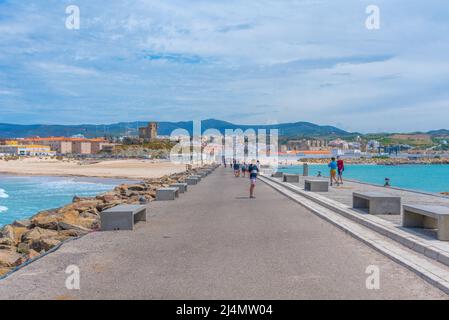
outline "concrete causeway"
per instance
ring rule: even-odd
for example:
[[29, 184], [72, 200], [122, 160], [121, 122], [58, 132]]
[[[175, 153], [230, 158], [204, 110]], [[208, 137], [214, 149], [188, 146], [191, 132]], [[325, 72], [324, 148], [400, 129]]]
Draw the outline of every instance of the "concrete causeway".
[[[448, 299], [447, 295], [423, 280], [414, 273], [389, 259], [261, 182], [257, 184], [255, 201], [248, 198], [249, 178], [235, 178], [231, 169], [219, 168], [173, 202], [151, 202], [147, 221], [137, 224], [134, 231], [96, 232], [65, 244], [58, 250], [27, 266], [0, 282], [0, 299], [368, 299]], [[71, 264], [80, 268], [80, 290], [68, 290], [65, 285], [66, 277], [65, 270]], [[380, 267], [380, 290], [366, 289], [366, 268], [372, 265]]]

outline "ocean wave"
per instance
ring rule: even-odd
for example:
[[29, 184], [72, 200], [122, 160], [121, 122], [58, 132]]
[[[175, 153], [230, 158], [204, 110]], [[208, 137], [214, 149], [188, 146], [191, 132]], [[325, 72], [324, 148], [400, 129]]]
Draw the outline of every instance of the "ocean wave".
[[8, 198], [9, 196], [4, 189], [0, 189], [0, 198]]
[[0, 206], [0, 213], [6, 212], [8, 209], [8, 207]]

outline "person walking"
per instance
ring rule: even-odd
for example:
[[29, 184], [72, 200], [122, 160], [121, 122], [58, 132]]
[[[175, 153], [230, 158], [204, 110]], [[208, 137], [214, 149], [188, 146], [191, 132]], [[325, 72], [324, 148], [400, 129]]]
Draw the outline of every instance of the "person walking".
[[330, 169], [330, 185], [333, 186], [334, 181], [337, 185], [339, 184], [337, 178], [336, 179], [338, 165], [337, 164], [335, 157], [333, 157], [332, 156], [331, 161], [328, 165], [328, 166]]
[[339, 184], [343, 184], [343, 180], [342, 176], [345, 169], [344, 162], [338, 155], [337, 160], [337, 164], [338, 176], [337, 180]]
[[238, 162], [236, 162], [238, 161], [234, 162], [234, 173], [236, 178], [238, 178], [240, 175], [240, 166]]
[[241, 169], [242, 171], [242, 177], [245, 178], [246, 176], [246, 174], [247, 166], [245, 161], [242, 165]]
[[255, 187], [259, 170], [258, 166], [255, 164], [255, 160], [252, 160], [252, 162], [249, 166], [248, 169], [250, 180], [250, 199], [255, 199], [254, 192]]

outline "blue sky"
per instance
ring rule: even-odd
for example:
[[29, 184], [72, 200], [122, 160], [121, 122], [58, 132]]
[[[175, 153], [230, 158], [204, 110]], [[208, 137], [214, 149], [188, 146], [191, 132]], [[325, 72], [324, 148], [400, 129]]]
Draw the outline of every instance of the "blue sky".
[[[116, 0], [112, 1], [62, 0], [0, 0], [0, 122], [21, 123], [109, 123], [122, 121], [147, 120], [171, 121], [214, 118], [245, 124], [259, 124], [302, 121], [334, 125], [347, 130], [366, 132], [430, 130], [449, 127], [449, 7], [446, 1], [364, 0], [244, 0]], [[81, 13], [81, 30], [65, 29], [65, 8], [72, 4], [79, 6]], [[371, 4], [380, 6], [381, 30], [365, 29], [366, 7]]]

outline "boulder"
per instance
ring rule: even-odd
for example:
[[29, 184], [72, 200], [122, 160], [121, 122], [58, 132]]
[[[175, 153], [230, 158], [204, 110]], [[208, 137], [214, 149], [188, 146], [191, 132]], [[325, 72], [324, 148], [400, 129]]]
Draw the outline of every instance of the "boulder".
[[61, 241], [56, 239], [50, 238], [43, 238], [36, 242], [33, 242], [31, 246], [32, 249], [38, 252], [47, 251], [60, 244], [62, 242]]
[[22, 256], [21, 257], [17, 262], [17, 265], [20, 265], [26, 262], [39, 256], [41, 254], [31, 248], [28, 253]]
[[131, 191], [145, 191], [146, 189], [144, 185], [137, 184], [135, 185], [129, 185], [127, 189]]
[[30, 219], [26, 219], [22, 220], [16, 220], [13, 224], [13, 226], [25, 228], [27, 228], [31, 227], [31, 223], [32, 224]]
[[11, 268], [1, 267], [0, 268], [0, 276], [4, 276], [6, 274], [11, 271]]
[[8, 238], [12, 240], [16, 239], [15, 238], [14, 233], [14, 229], [11, 225], [7, 225], [1, 230], [0, 234], [1, 233], [2, 238]]
[[28, 231], [28, 229], [23, 227], [18, 227], [10, 225], [8, 225], [3, 228], [0, 236], [4, 239], [9, 239], [13, 241], [13, 245], [20, 242], [22, 234], [27, 231]]
[[57, 230], [57, 228], [58, 222], [60, 218], [58, 214], [54, 213], [49, 214], [45, 213], [43, 214], [39, 214], [33, 217], [31, 220], [32, 225], [35, 226], [46, 229]]
[[59, 233], [61, 233], [65, 231], [69, 231], [73, 233], [66, 232], [66, 233], [63, 234], [76, 234], [73, 236], [78, 236], [89, 233], [92, 230], [84, 227], [80, 225], [77, 225], [65, 222], [60, 222], [59, 225], [60, 229], [64, 230]]
[[31, 243], [36, 242], [42, 239], [56, 237], [58, 234], [58, 232], [53, 230], [44, 229], [39, 227], [36, 227], [31, 230], [27, 232], [22, 235], [22, 242]]
[[[59, 235], [58, 235], [57, 239], [60, 240], [63, 238], [67, 239], [68, 238], [74, 238], [79, 237], [86, 234], [90, 232], [90, 230], [76, 226], [72, 226], [74, 227], [69, 229], [59, 231]], [[67, 224], [66, 227], [69, 227]]]
[[4, 250], [0, 250], [0, 267], [5, 267], [9, 268], [17, 266], [21, 264], [20, 258], [21, 260], [22, 255], [13, 250], [8, 250], [2, 249]]
[[108, 209], [119, 205], [123, 203], [123, 200], [115, 200], [117, 201], [113, 201], [103, 205], [100, 205], [99, 208], [100, 212]]
[[102, 201], [105, 203], [111, 202], [117, 200], [118, 198], [119, 197], [115, 194], [106, 194], [98, 196], [95, 198]]
[[23, 254], [27, 254], [29, 253], [31, 249], [30, 250], [30, 245], [26, 243], [22, 243], [24, 242], [20, 243], [19, 244], [17, 247], [17, 252]]
[[13, 239], [7, 238], [0, 238], [0, 246], [8, 246], [10, 247], [14, 246], [15, 242]]
[[73, 203], [83, 201], [88, 201], [93, 199], [90, 197], [84, 197], [74, 196], [72, 200]]
[[75, 210], [79, 212], [87, 211], [92, 209], [97, 208], [98, 205], [102, 203], [102, 201], [97, 199], [93, 200], [89, 200], [85, 201], [85, 200], [73, 203], [58, 210], [59, 214], [67, 211], [71, 211]]

